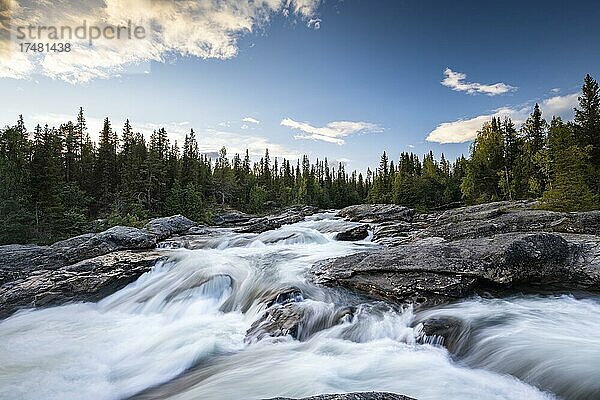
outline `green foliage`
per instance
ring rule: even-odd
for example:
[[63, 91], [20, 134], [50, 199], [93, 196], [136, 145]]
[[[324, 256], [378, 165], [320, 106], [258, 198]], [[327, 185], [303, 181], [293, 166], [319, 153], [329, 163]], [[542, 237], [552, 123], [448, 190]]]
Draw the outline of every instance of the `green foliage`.
[[478, 134], [471, 148], [471, 157], [467, 167], [466, 175], [461, 185], [465, 200], [469, 203], [482, 203], [492, 201], [496, 201], [506, 197], [510, 183], [510, 178], [507, 165], [505, 162], [505, 143], [504, 134], [498, 119], [493, 118], [491, 123], [485, 124], [483, 128]]

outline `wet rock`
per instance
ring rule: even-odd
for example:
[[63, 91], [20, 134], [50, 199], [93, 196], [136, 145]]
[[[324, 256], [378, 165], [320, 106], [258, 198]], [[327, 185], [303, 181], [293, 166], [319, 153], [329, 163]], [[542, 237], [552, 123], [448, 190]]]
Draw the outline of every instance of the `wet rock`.
[[[323, 395], [319, 395], [310, 397], [306, 397], [298, 400], [416, 400], [402, 395], [392, 393], [380, 392], [359, 392], [357, 393], [329, 394]], [[269, 400], [292, 400], [291, 398], [277, 397]]]
[[297, 206], [291, 206], [265, 217], [251, 219], [246, 223], [236, 229], [235, 231], [241, 233], [262, 233], [271, 230], [280, 228], [281, 226], [296, 223], [301, 221], [306, 217], [316, 213], [320, 210], [316, 207], [310, 206], [299, 205]]
[[335, 239], [339, 241], [356, 241], [364, 239], [368, 236], [368, 225], [357, 225], [359, 226], [352, 227], [336, 234]]
[[304, 309], [294, 302], [291, 302], [284, 305], [277, 304], [267, 309], [263, 317], [253, 323], [249, 330], [246, 333], [246, 341], [255, 341], [264, 339], [266, 337], [279, 337], [289, 335], [298, 340], [299, 327], [304, 317]]
[[163, 240], [175, 234], [183, 233], [198, 224], [181, 215], [174, 215], [176, 216], [165, 217], [153, 219], [146, 224], [145, 229], [157, 236], [158, 240]]
[[444, 346], [452, 353], [456, 353], [459, 347], [466, 328], [460, 319], [451, 317], [431, 317], [421, 321], [416, 320], [417, 341], [422, 344], [432, 344]]
[[415, 210], [403, 206], [390, 204], [361, 204], [359, 205], [355, 205], [344, 208], [337, 213], [337, 216], [342, 217], [350, 221], [357, 222], [374, 222], [376, 223], [390, 221], [401, 221], [410, 222], [415, 214]]
[[314, 267], [312, 271], [312, 281], [329, 286], [340, 286], [378, 298], [397, 302], [431, 306], [467, 297], [479, 291], [499, 292], [515, 288], [531, 291], [552, 291], [577, 290], [600, 291], [600, 238], [592, 235], [575, 235], [551, 233], [511, 233], [498, 235], [490, 238], [462, 239], [450, 242], [440, 239], [430, 238], [368, 253], [361, 253], [328, 261]]
[[293, 288], [288, 291], [277, 294], [274, 298], [267, 302], [267, 307], [271, 307], [276, 304], [283, 305], [294, 302], [300, 302], [304, 300], [301, 290]]

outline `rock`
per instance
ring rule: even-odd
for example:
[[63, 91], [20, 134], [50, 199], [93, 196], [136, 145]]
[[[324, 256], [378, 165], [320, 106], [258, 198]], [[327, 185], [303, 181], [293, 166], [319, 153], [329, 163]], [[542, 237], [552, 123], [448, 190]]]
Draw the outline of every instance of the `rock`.
[[197, 224], [180, 215], [169, 217], [152, 219], [144, 229], [116, 226], [99, 233], [88, 233], [55, 243], [49, 246], [25, 245], [12, 245], [0, 246], [0, 317], [5, 317], [19, 308], [35, 306], [56, 305], [71, 301], [95, 301], [123, 287], [151, 268], [163, 255], [154, 251], [158, 242], [178, 233], [186, 232]]
[[338, 324], [352, 317], [356, 311], [354, 307], [332, 307], [328, 304], [304, 299], [302, 292], [296, 288], [291, 288], [274, 295], [267, 302], [267, 308], [261, 317], [254, 322], [246, 333], [245, 342], [252, 342], [264, 339], [268, 337], [280, 337], [288, 335], [297, 340], [306, 340], [315, 333]]
[[412, 223], [401, 221], [395, 222], [386, 222], [374, 225], [373, 234], [373, 241], [380, 244], [389, 245], [396, 245], [401, 243], [410, 236], [410, 232], [412, 232], [416, 229], [414, 223]]
[[288, 207], [280, 211], [265, 217], [251, 219], [245, 224], [236, 229], [236, 232], [243, 233], [262, 233], [270, 230], [277, 229], [284, 225], [296, 223], [303, 220], [306, 217], [314, 214], [320, 210], [318, 208], [311, 206], [298, 205]]
[[183, 233], [198, 224], [181, 215], [174, 215], [174, 216], [158, 218], [153, 219], [146, 224], [145, 229], [157, 236], [159, 240], [165, 239], [175, 234]]
[[597, 236], [548, 233], [511, 233], [497, 235], [490, 238], [462, 239], [450, 242], [431, 238], [377, 251], [356, 254], [322, 263], [314, 267], [311, 273], [314, 282], [330, 286], [342, 286], [374, 297], [396, 302], [430, 306], [460, 299], [479, 291], [500, 292], [510, 289], [525, 289], [529, 291], [552, 291], [577, 290], [598, 291], [600, 287], [600, 240]]
[[417, 341], [422, 344], [431, 344], [444, 346], [452, 353], [457, 353], [461, 343], [462, 343], [466, 328], [460, 319], [451, 317], [432, 317], [421, 321], [417, 320], [415, 330], [417, 333]]
[[248, 214], [237, 211], [234, 210], [217, 215], [213, 217], [213, 222], [215, 225], [222, 226], [226, 227], [239, 225], [247, 222], [254, 218], [258, 218], [254, 215]]
[[357, 222], [374, 222], [376, 223], [390, 221], [401, 221], [410, 222], [415, 213], [415, 210], [403, 206], [390, 204], [361, 204], [359, 205], [355, 205], [344, 208], [337, 213], [337, 217], [342, 217], [350, 221]]
[[[330, 394], [313, 396], [304, 398], [297, 400], [416, 400], [405, 396], [397, 394], [384, 392], [358, 392], [356, 393]], [[294, 399], [281, 397], [277, 397], [269, 400], [292, 400]]]
[[32, 272], [41, 268], [55, 270], [81, 261], [110, 253], [115, 251], [148, 249], [155, 248], [157, 241], [157, 236], [147, 231], [130, 227], [123, 227], [117, 226], [100, 233], [92, 233], [80, 235], [66, 240], [57, 242], [49, 246], [25, 245], [10, 245], [0, 246], [0, 284], [26, 276]]
[[339, 241], [356, 241], [364, 239], [368, 236], [368, 225], [357, 225], [359, 226], [352, 227], [336, 234], [335, 239]]
[[[490, 237], [497, 234], [517, 232], [552, 232], [600, 235], [600, 211], [562, 213], [537, 209], [538, 202], [524, 201], [505, 201], [479, 205], [462, 207], [441, 212], [435, 212], [424, 214], [415, 214], [410, 221], [399, 220], [378, 222], [373, 224], [373, 241], [388, 246], [396, 246], [430, 237], [441, 237], [447, 240], [456, 240], [470, 238]], [[352, 206], [362, 208], [371, 205]]]
[[246, 333], [246, 341], [255, 341], [264, 339], [266, 337], [278, 337], [290, 335], [295, 339], [299, 339], [299, 327], [304, 317], [304, 309], [300, 307], [294, 301], [283, 305], [278, 304], [268, 308], [263, 316], [252, 324], [250, 328]]
[[152, 268], [157, 261], [166, 259], [166, 255], [153, 251], [136, 251], [127, 250], [114, 252], [78, 262], [62, 268], [39, 268], [26, 276], [11, 281], [0, 286], [0, 318], [5, 318], [20, 308], [52, 306], [72, 301], [97, 301], [119, 290]]

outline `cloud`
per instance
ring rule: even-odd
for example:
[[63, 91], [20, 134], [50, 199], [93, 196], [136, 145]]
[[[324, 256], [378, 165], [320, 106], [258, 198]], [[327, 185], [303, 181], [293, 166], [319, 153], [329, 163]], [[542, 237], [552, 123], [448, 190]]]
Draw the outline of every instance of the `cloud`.
[[559, 88], [553, 88], [552, 87], [551, 92], [556, 93], [558, 93], [562, 90]]
[[444, 72], [445, 77], [441, 83], [443, 85], [457, 91], [463, 91], [472, 94], [480, 93], [492, 96], [498, 95], [517, 90], [517, 88], [504, 83], [486, 84], [466, 82], [467, 75], [463, 73], [453, 71], [449, 68], [446, 68]]
[[559, 116], [565, 119], [571, 119], [574, 113], [573, 110], [578, 104], [578, 98], [581, 94], [579, 92], [568, 95], [560, 96], [555, 96], [550, 98], [543, 101], [540, 107], [542, 108], [544, 115], [549, 116]]
[[[492, 117], [510, 117], [517, 126], [523, 123], [532, 111], [532, 106], [526, 107], [504, 107], [494, 111], [493, 113], [482, 115], [467, 119], [461, 119], [454, 121], [441, 123], [427, 136], [426, 140], [430, 142], [435, 142], [444, 144], [451, 143], [462, 143], [474, 140], [484, 123], [489, 122]], [[573, 118], [573, 108], [577, 106], [579, 93], [562, 96], [556, 96], [543, 100], [540, 105], [543, 115], [547, 120], [556, 115], [566, 120]]]
[[334, 121], [329, 123], [323, 127], [316, 127], [307, 122], [299, 122], [285, 117], [280, 124], [300, 132], [293, 136], [296, 139], [301, 139], [318, 140], [341, 145], [345, 143], [344, 138], [355, 134], [383, 132], [382, 128], [375, 124], [367, 122], [339, 121]]
[[[314, 19], [321, 0], [189, 0], [167, 1], [139, 0], [92, 0], [88, 1], [70, 0], [41, 1], [36, 0], [0, 0], [0, 77], [24, 79], [36, 73], [73, 83], [80, 83], [99, 78], [110, 78], [125, 73], [147, 73], [151, 62], [167, 62], [178, 56], [189, 56], [204, 59], [228, 59], [237, 56], [239, 38], [266, 26], [274, 15], [284, 15], [290, 18], [305, 20]], [[97, 39], [91, 47], [86, 40], [71, 39], [73, 50], [67, 53], [22, 53], [10, 39], [16, 37], [18, 26], [51, 26], [75, 28], [82, 25], [85, 20], [87, 27], [124, 26], [130, 21], [136, 26], [144, 27], [146, 34], [144, 40], [130, 39]], [[52, 42], [46, 31], [43, 42]]]
[[308, 27], [316, 30], [320, 29], [322, 20], [320, 18], [316, 18], [314, 19], [310, 19], [307, 24]]
[[241, 120], [244, 122], [256, 124], [260, 124], [260, 121], [254, 118], [250, 117], [246, 117]]
[[[208, 154], [218, 152], [222, 147], [226, 147], [230, 156], [236, 153], [244, 154], [247, 148], [250, 155], [255, 158], [263, 156], [267, 147], [272, 156], [293, 159], [298, 159], [301, 155], [300, 151], [272, 142], [265, 137], [227, 131], [219, 129], [208, 128], [206, 129], [194, 129], [199, 146], [200, 152]], [[186, 136], [194, 126], [188, 121], [177, 121], [162, 123], [143, 121], [131, 121], [133, 131], [142, 133], [147, 140], [153, 132], [164, 127], [171, 141], [177, 141], [180, 147], [183, 143]], [[70, 121], [75, 121], [75, 117], [71, 115], [49, 113], [45, 114], [35, 114], [31, 116], [24, 116], [27, 127], [46, 124], [57, 127], [63, 123]], [[86, 115], [86, 122], [91, 139], [97, 142], [104, 118]], [[111, 120], [112, 128], [120, 134], [125, 120]]]

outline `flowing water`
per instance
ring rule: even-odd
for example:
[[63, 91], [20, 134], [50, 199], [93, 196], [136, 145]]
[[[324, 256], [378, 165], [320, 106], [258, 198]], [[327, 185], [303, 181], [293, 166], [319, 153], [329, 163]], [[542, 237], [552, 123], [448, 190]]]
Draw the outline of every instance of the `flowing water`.
[[[368, 240], [357, 242], [336, 242], [335, 233], [350, 224], [321, 213], [300, 223], [258, 235], [226, 233], [194, 242], [198, 250], [171, 249], [172, 260], [159, 264], [135, 282], [97, 303], [82, 303], [44, 309], [22, 311], [0, 322], [0, 399], [120, 399], [134, 396], [139, 399], [259, 399], [277, 396], [301, 397], [323, 393], [358, 391], [391, 391], [422, 399], [600, 399], [600, 300], [592, 297], [577, 299], [571, 296], [524, 296], [501, 299], [474, 298], [455, 304], [415, 314], [409, 306], [403, 308], [361, 298], [344, 291], [317, 287], [306, 281], [306, 271], [316, 262], [374, 248]], [[306, 314], [295, 341], [290, 336], [258, 340], [246, 337], [246, 332], [278, 294], [293, 290]], [[431, 317], [460, 319], [461, 331], [456, 355], [435, 344], [419, 344], [419, 321]]]

